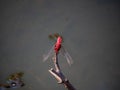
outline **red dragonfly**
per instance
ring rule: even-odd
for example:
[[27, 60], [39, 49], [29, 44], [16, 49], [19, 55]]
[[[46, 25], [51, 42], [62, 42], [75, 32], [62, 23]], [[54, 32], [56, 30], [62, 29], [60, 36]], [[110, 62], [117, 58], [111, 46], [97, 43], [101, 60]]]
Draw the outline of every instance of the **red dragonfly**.
[[44, 55], [43, 60], [44, 61], [48, 60], [48, 58], [54, 54], [58, 54], [57, 55], [60, 53], [65, 57], [69, 65], [70, 65], [74, 62], [73, 61], [71, 57], [64, 47], [63, 46], [62, 44], [63, 40], [62, 36], [60, 36], [60, 35], [56, 33], [57, 34], [49, 35], [50, 40], [51, 39], [56, 39], [56, 42], [53, 46], [49, 51], [48, 54]]

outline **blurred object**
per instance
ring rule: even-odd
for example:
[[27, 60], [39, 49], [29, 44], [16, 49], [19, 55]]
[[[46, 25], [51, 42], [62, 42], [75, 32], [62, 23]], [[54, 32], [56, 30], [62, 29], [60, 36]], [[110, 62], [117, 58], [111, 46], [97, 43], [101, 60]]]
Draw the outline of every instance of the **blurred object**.
[[24, 86], [25, 85], [21, 79], [19, 78], [14, 79], [16, 80], [11, 80], [11, 79], [6, 82], [10, 85], [10, 88], [19, 88]]
[[23, 77], [24, 73], [22, 72], [18, 72], [16, 73], [10, 74], [7, 79], [7, 80], [11, 79], [12, 80], [16, 80], [18, 78], [22, 79], [21, 78]]
[[23, 72], [17, 72], [19, 73], [14, 73], [9, 75], [7, 79], [7, 83], [9, 84], [0, 84], [0, 90], [5, 90], [5, 88], [19, 88], [24, 86], [25, 85], [23, 81], [22, 82], [22, 78], [24, 74]]
[[0, 85], [0, 90], [6, 90], [6, 88], [5, 87], [1, 87]]
[[1, 88], [10, 88], [10, 85], [8, 84], [0, 84], [0, 89], [1, 90]]
[[18, 73], [14, 73], [8, 76], [7, 81], [7, 82], [10, 86], [12, 88], [18, 88], [24, 86], [24, 84], [22, 80], [22, 78], [24, 74], [23, 72], [16, 72]]

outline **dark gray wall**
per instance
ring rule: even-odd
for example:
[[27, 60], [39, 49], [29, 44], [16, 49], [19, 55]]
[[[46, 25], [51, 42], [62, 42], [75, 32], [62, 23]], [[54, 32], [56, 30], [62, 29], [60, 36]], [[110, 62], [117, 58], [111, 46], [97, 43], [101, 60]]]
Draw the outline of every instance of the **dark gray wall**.
[[24, 78], [26, 84], [23, 88], [15, 89], [18, 90], [66, 90], [62, 85], [58, 85], [55, 80], [47, 70], [54, 66], [50, 59], [44, 63], [42, 61], [42, 56], [52, 47], [53, 43], [52, 41], [49, 41], [48, 36], [51, 33], [59, 33], [63, 35], [64, 39], [64, 45], [74, 60], [74, 63], [70, 68], [64, 58], [61, 57], [60, 61], [61, 67], [65, 75], [75, 87], [79, 90], [120, 90], [120, 77], [119, 62], [120, 54], [119, 56], [120, 50], [120, 38], [119, 40], [120, 32], [120, 9], [119, 4], [120, 6], [119, 0], [1, 0], [0, 3], [0, 79], [1, 83], [5, 83], [5, 79], [10, 73], [22, 71], [25, 73]]

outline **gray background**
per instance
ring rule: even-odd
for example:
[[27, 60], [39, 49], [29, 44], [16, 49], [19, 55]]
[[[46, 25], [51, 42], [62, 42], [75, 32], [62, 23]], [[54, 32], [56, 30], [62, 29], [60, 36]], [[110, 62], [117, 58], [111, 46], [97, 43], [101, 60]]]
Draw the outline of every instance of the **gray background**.
[[120, 54], [119, 56], [120, 50], [120, 41], [119, 37], [120, 33], [120, 9], [119, 4], [120, 6], [119, 0], [1, 0], [0, 3], [0, 83], [6, 83], [5, 79], [10, 73], [16, 72], [23, 71], [25, 74], [23, 78], [26, 86], [15, 90], [67, 90], [63, 86], [56, 83], [57, 81], [51, 75], [47, 70], [54, 66], [50, 58], [46, 63], [42, 63], [42, 56], [51, 48], [54, 43], [48, 39], [48, 35], [52, 33], [60, 33], [64, 38], [64, 45], [74, 60], [74, 64], [70, 67], [61, 55], [59, 60], [62, 70], [66, 77], [67, 77], [77, 90], [120, 90], [120, 77], [119, 62]]

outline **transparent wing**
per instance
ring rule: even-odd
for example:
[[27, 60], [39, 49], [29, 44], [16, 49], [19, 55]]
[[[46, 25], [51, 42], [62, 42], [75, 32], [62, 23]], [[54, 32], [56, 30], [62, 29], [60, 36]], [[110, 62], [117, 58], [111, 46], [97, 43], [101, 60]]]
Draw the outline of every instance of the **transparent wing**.
[[53, 54], [54, 56], [54, 44], [50, 50], [49, 50], [47, 54], [43, 55], [43, 61], [44, 63], [47, 59], [48, 61], [48, 58], [52, 56]]
[[62, 46], [60, 50], [61, 54], [65, 57], [69, 65], [73, 64], [73, 59], [72, 58], [64, 47]]

